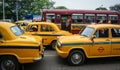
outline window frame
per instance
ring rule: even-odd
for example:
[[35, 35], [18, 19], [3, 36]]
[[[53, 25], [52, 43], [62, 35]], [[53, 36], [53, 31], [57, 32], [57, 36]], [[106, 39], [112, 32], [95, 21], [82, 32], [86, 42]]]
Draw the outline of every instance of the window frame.
[[[101, 29], [97, 29], [93, 35], [95, 35], [97, 39], [98, 38], [109, 38], [109, 28], [102, 28]], [[108, 32], [107, 35], [108, 36], [105, 36], [104, 35], [106, 35], [106, 33], [104, 34], [103, 35], [103, 36], [105, 37], [100, 37], [100, 30], [104, 30], [105, 32], [105, 29], [107, 29], [107, 33]], [[96, 34], [96, 32], [98, 32], [97, 35]]]

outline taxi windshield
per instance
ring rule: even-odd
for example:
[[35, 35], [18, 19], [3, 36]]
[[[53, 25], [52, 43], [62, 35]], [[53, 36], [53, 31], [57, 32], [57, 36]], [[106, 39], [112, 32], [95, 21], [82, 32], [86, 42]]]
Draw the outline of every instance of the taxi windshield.
[[23, 30], [17, 26], [13, 26], [12, 25], [11, 30], [16, 36], [19, 36], [23, 34]]
[[86, 27], [81, 33], [81, 35], [86, 37], [90, 37], [94, 30], [94, 28], [88, 27]]

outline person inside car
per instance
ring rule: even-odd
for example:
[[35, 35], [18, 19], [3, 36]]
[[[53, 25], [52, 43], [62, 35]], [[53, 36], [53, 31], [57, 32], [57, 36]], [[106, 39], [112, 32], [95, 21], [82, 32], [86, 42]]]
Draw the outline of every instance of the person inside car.
[[32, 26], [32, 31], [35, 32], [38, 30], [37, 27], [38, 26]]

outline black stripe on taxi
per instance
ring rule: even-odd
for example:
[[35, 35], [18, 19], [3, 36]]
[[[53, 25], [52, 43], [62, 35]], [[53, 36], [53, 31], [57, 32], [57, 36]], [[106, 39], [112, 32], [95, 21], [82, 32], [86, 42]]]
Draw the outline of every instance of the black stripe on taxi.
[[0, 49], [39, 49], [39, 46], [0, 46]]

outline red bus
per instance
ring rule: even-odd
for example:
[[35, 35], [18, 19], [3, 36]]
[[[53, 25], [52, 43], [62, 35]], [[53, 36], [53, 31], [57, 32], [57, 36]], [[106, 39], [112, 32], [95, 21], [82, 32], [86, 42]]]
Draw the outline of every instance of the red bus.
[[116, 11], [99, 10], [43, 10], [42, 13], [42, 21], [51, 22], [55, 23], [63, 30], [67, 29], [66, 28], [66, 21], [68, 16], [71, 16], [72, 18], [71, 28], [70, 32], [74, 33], [72, 34], [78, 33], [79, 33], [79, 32], [81, 29], [82, 28], [86, 25], [87, 25], [93, 22], [96, 23], [101, 23], [99, 22], [104, 23], [108, 23], [106, 22], [111, 21], [112, 24], [120, 24], [120, 13]]

